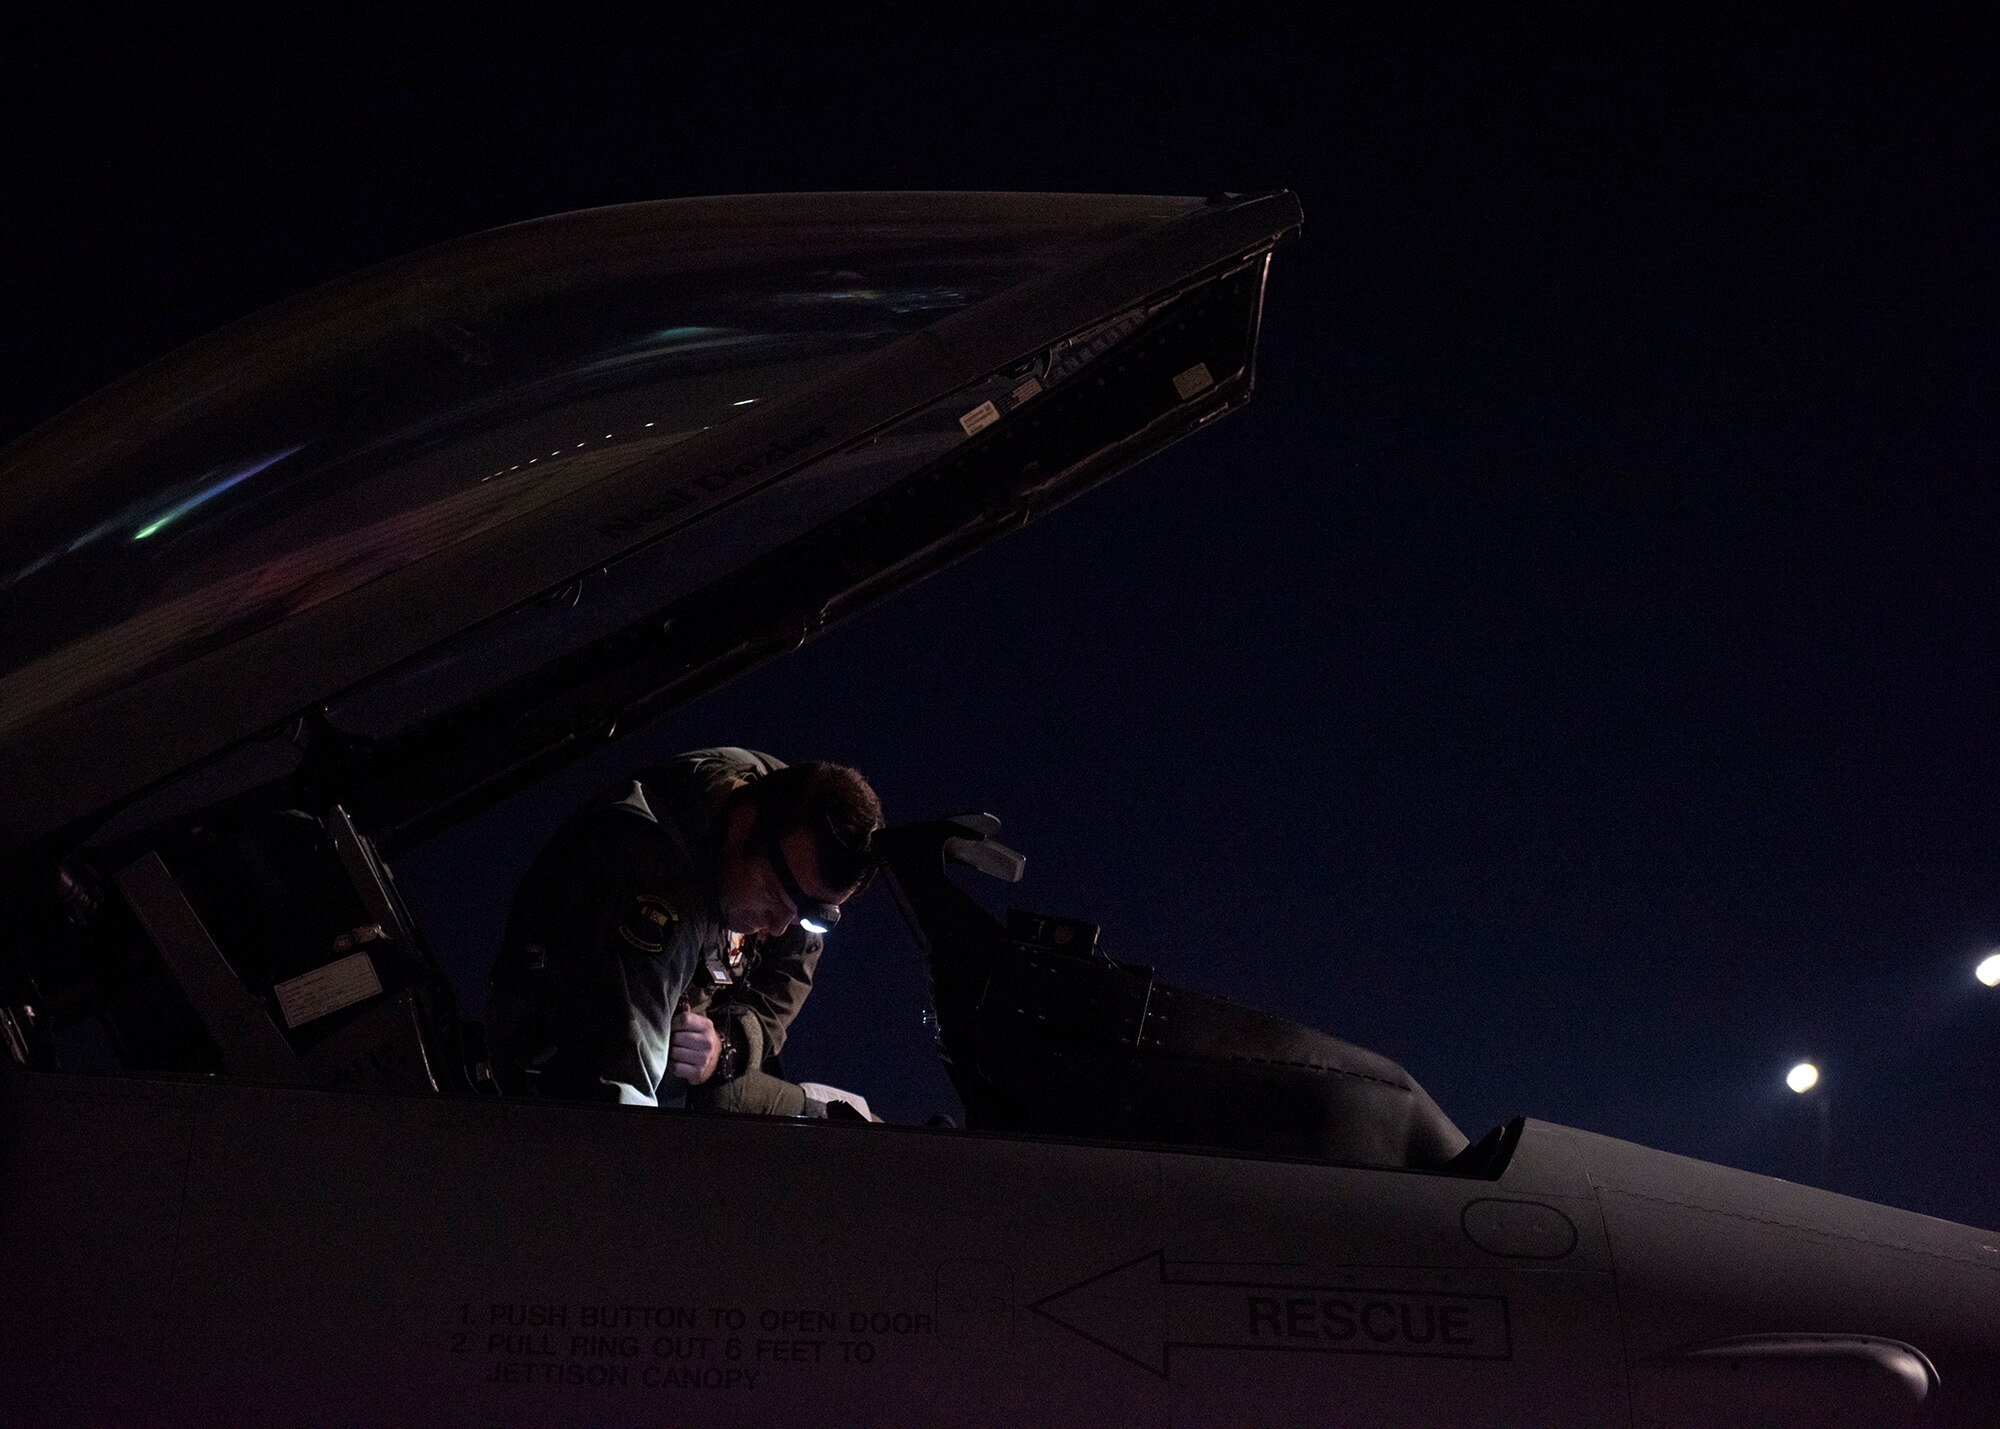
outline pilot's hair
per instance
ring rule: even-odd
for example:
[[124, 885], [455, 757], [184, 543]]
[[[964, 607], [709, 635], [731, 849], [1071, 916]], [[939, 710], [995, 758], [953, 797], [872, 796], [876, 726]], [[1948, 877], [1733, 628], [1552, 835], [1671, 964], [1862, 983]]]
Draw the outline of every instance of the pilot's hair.
[[814, 835], [820, 869], [829, 887], [844, 890], [861, 882], [873, 870], [871, 835], [884, 825], [878, 797], [858, 770], [841, 764], [811, 761], [781, 767], [734, 790], [730, 802], [745, 802], [758, 813], [754, 837], [760, 845], [780, 840], [796, 829], [808, 828]]

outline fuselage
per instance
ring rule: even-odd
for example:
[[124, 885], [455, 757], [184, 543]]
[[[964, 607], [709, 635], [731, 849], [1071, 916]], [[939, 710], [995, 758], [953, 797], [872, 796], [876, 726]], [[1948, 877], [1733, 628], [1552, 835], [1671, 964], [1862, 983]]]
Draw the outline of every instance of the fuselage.
[[1460, 1175], [963, 1132], [212, 1082], [70, 1077], [8, 1070], [5, 1084], [4, 1357], [16, 1423], [292, 1423], [1133, 1424], [1564, 1425], [1813, 1423], [1989, 1423], [2000, 1359], [2000, 1256], [1982, 1232], [1531, 1121], [1496, 1175]]

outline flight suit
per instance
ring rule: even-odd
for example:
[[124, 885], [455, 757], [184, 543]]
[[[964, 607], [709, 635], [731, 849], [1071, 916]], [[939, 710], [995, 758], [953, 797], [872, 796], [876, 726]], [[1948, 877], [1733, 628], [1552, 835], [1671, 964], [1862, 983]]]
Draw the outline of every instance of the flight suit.
[[[737, 940], [723, 924], [715, 889], [723, 801], [736, 785], [783, 766], [774, 758], [738, 748], [698, 750], [640, 774], [622, 795], [585, 809], [559, 830], [532, 865], [515, 900], [491, 984], [488, 1019], [493, 1066], [504, 1091], [645, 1105], [679, 1105], [689, 1100], [689, 1089], [666, 1070], [672, 1020], [683, 999], [735, 1044], [740, 1076], [693, 1089], [693, 1105], [794, 1116], [807, 1110], [804, 1092], [770, 1073], [792, 1019], [809, 992], [821, 940], [796, 925], [780, 938]], [[721, 988], [708, 969], [733, 963], [737, 981]]]

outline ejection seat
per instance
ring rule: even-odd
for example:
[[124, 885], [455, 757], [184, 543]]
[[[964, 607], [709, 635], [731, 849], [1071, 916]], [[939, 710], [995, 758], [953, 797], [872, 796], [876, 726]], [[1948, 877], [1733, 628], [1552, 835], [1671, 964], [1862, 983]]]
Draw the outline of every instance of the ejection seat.
[[975, 813], [882, 831], [875, 837], [887, 878], [928, 959], [940, 1049], [972, 1128], [1217, 1148], [1384, 1166], [1442, 1168], [1467, 1148], [1467, 1139], [1417, 1083], [1395, 1062], [1306, 1026], [1160, 981], [1151, 966], [1117, 961], [1098, 951], [1094, 926], [1017, 912], [1004, 927], [952, 881], [945, 867], [954, 862], [1013, 883], [1025, 870], [1022, 856], [994, 841], [1000, 821]]

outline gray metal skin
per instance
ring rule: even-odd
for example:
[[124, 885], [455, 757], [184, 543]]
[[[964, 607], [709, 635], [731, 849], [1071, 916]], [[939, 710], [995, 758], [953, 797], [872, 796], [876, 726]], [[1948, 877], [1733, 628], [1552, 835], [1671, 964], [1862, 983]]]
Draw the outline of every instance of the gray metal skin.
[[[1975, 1425], [2000, 1421], [2000, 1257], [1989, 1234], [1530, 1121], [1501, 1165], [1475, 1175], [1046, 1138], [267, 1084], [236, 1077], [80, 1077], [0, 1063], [0, 1387], [6, 1424], [695, 1424]], [[163, 893], [151, 833], [320, 763], [323, 802], [377, 792], [371, 835], [424, 812], [388, 801], [403, 767], [341, 764], [342, 740], [404, 740], [403, 717], [446, 720], [501, 649], [588, 651], [607, 629], [670, 609], [660, 578], [696, 582], [697, 556], [755, 561], [785, 519], [799, 544], [915, 463], [992, 449], [1011, 430], [963, 425], [986, 394], [1030, 423], [1067, 389], [1024, 397], [1009, 364], [1220, 265], [1251, 263], [1298, 220], [1290, 198], [1229, 204], [918, 196], [905, 200], [758, 200], [579, 217], [394, 266], [173, 359], [9, 450], [11, 464], [91, 452], [97, 417], [151, 412], [164, 426], [119, 439], [175, 451], [180, 392], [218, 393], [212, 435], [238, 441], [231, 354], [288, 342], [316, 382], [319, 331], [373, 342], [374, 301], [393, 335], [406, 293], [464, 272], [510, 275], [599, 242], [645, 266], [686, 222], [798, 225], [889, 212], [915, 231], [1062, 233], [1096, 213], [1087, 267], [1039, 274], [880, 352], [862, 342], [783, 397], [663, 449], [619, 426], [572, 504], [442, 536], [404, 565], [250, 633], [194, 622], [117, 628], [164, 643], [151, 670], [86, 662], [93, 631], [46, 633], [75, 702], [6, 719], [0, 845], [25, 848], [23, 890], [59, 859], [101, 859], [129, 900]], [[720, 653], [689, 647], [723, 675], [1081, 489], [1020, 475], [988, 517], [938, 519], [793, 626], [788, 611]], [[1232, 368], [1075, 467], [1093, 480], [1248, 397], [1250, 365]], [[418, 499], [473, 500], [490, 470], [418, 423], [398, 457]], [[649, 496], [688, 459], [762, 482], [762, 451], [807, 464], [727, 506], [661, 509]], [[468, 382], [490, 369], [478, 315], [444, 292], [423, 359]], [[364, 1020], [296, 1060], [306, 1080], [395, 1047]], [[80, 532], [22, 536], [25, 569], [49, 552], [99, 553], [109, 496]], [[606, 666], [607, 710], [652, 710], [650, 687]], [[564, 709], [548, 758], [580, 748], [598, 711]], [[656, 390], [603, 364], [602, 404]], [[365, 431], [334, 451], [327, 482], [378, 448]], [[610, 596], [578, 601], [559, 585], [587, 568]], [[160, 546], [143, 525], [113, 533], [145, 563]], [[190, 487], [221, 541], [230, 533], [221, 498]], [[865, 454], [901, 441], [913, 451], [879, 475]], [[10, 956], [33, 924], [14, 918], [0, 940]], [[187, 469], [247, 471], [205, 451]], [[285, 534], [292, 496], [266, 507]]]
[[2000, 1258], [1988, 1234], [1533, 1121], [1497, 1180], [872, 1125], [724, 1118], [636, 1109], [9, 1073], [0, 1313], [10, 1424], [641, 1425], [1237, 1425], [1500, 1426], [1992, 1424], [2000, 1393]]

